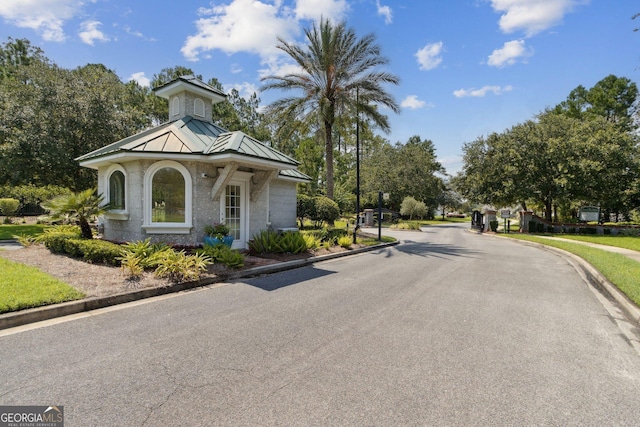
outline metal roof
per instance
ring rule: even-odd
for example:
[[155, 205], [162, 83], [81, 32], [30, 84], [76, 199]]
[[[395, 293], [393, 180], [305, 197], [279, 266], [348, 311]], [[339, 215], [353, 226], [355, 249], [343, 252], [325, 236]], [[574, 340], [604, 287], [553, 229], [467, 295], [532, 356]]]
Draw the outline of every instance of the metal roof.
[[213, 159], [217, 156], [232, 154], [244, 157], [247, 163], [251, 163], [257, 160], [275, 162], [285, 168], [297, 167], [299, 163], [294, 159], [239, 131], [229, 132], [213, 123], [187, 116], [175, 121], [166, 123], [126, 138], [77, 158], [80, 163], [94, 163], [101, 158], [107, 158], [113, 155], [133, 155], [137, 153], [157, 153], [205, 156]]
[[226, 94], [220, 90], [213, 87], [203, 82], [199, 79], [192, 75], [183, 75], [164, 84], [153, 89], [153, 91], [159, 96], [168, 99], [173, 94], [182, 91], [187, 87], [191, 90], [204, 95], [210, 98], [215, 102], [218, 102], [227, 98]]

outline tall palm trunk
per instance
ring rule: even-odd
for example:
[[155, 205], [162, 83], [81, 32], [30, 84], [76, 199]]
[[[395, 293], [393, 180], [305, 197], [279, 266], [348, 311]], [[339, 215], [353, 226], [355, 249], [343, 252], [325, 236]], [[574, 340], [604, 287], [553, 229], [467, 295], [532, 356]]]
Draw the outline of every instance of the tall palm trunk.
[[333, 158], [333, 151], [332, 128], [332, 124], [328, 121], [324, 121], [325, 133], [325, 143], [326, 171], [326, 196], [333, 200], [334, 196]]

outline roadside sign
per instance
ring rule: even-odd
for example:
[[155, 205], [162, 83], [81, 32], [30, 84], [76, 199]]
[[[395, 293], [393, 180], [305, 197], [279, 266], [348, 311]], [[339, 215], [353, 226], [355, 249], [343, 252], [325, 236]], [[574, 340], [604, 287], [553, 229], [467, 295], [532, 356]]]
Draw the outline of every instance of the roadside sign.
[[599, 222], [600, 212], [600, 208], [596, 206], [584, 206], [580, 208], [579, 217], [580, 221], [589, 222]]
[[511, 213], [509, 209], [502, 209], [500, 212], [501, 218], [511, 218]]

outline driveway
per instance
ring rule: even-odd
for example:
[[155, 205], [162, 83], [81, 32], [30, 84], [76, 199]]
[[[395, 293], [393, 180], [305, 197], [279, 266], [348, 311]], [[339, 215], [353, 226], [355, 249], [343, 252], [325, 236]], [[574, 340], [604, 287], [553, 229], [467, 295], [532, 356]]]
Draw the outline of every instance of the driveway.
[[237, 281], [212, 288], [172, 295], [50, 322], [47, 326], [0, 332], [0, 405], [65, 405], [65, 426], [285, 425], [637, 425], [640, 418], [640, 356], [632, 344], [637, 338], [619, 327], [625, 322], [610, 303], [587, 285], [565, 259], [550, 252], [515, 242], [468, 233], [466, 224], [425, 228], [423, 232], [395, 232], [403, 242], [397, 246], [258, 278]]

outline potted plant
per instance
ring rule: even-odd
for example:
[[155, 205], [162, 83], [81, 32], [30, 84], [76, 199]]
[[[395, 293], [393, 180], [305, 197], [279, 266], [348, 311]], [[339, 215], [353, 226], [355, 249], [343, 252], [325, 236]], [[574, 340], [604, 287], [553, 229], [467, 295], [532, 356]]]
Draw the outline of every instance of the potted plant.
[[214, 246], [219, 244], [223, 244], [227, 246], [231, 247], [233, 240], [233, 236], [229, 235], [230, 231], [229, 227], [223, 223], [217, 223], [205, 226], [204, 232], [205, 230], [204, 244]]

